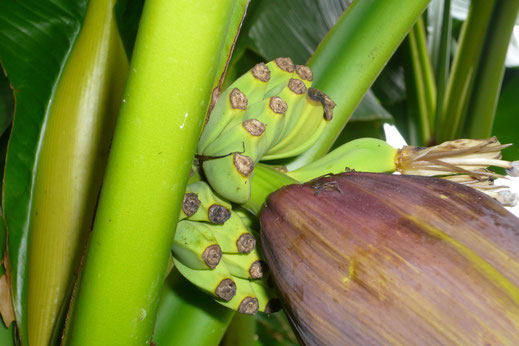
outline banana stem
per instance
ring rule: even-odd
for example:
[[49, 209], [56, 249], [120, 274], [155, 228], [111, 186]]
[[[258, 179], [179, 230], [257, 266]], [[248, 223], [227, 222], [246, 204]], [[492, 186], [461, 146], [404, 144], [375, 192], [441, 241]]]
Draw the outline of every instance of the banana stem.
[[314, 146], [297, 158], [292, 164], [300, 167], [326, 154], [369, 88], [410, 29], [429, 3], [429, 0], [404, 1], [398, 0], [366, 0], [362, 1], [354, 1], [327, 35], [307, 64], [312, 68], [315, 77], [314, 85], [325, 92], [336, 102], [337, 106], [334, 111], [334, 118], [328, 126], [324, 133]]
[[165, 277], [176, 225], [199, 134], [209, 102], [218, 67], [215, 61], [222, 53], [235, 1], [224, 1], [150, 0], [145, 3], [132, 59], [129, 78], [113, 141], [96, 217], [72, 311], [69, 315], [64, 344], [93, 345], [141, 345], [150, 344], [162, 285]]
[[437, 133], [437, 138], [439, 142], [455, 139], [461, 135], [466, 112], [473, 88], [475, 75], [477, 70], [485, 40], [485, 34], [488, 29], [496, 1], [494, 0], [473, 0], [471, 3], [468, 16], [463, 25], [462, 31], [460, 35], [459, 44], [454, 60], [451, 75], [449, 79], [444, 100], [444, 107], [442, 111], [441, 116], [438, 120]]
[[154, 342], [158, 345], [189, 345], [206, 346], [217, 345], [222, 338], [236, 311], [227, 308], [213, 301], [209, 296], [192, 285], [174, 268], [165, 283], [158, 311], [154, 334]]
[[221, 346], [232, 346], [236, 345], [245, 346], [252, 346], [255, 344], [254, 339], [256, 332], [256, 321], [255, 316], [248, 315], [242, 314], [235, 314], [235, 315], [230, 324], [220, 345]]
[[299, 183], [298, 181], [291, 178], [285, 174], [269, 165], [261, 164], [256, 164], [254, 171], [254, 175], [251, 182], [251, 198], [242, 206], [245, 208], [253, 213], [253, 214], [258, 215], [268, 196], [271, 193], [281, 188], [286, 185]]
[[468, 108], [467, 118], [465, 132], [468, 138], [485, 138], [490, 136], [492, 129], [498, 99], [505, 68], [504, 64], [510, 39], [516, 20], [517, 15], [519, 8], [519, 0], [498, 0], [491, 18], [482, 52], [483, 52], [474, 81], [474, 86]]

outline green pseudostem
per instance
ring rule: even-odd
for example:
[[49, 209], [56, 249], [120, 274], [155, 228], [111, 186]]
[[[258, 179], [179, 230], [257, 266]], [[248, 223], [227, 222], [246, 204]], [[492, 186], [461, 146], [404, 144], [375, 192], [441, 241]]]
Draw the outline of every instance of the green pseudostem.
[[234, 5], [234, 1], [188, 1], [150, 0], [145, 3], [130, 68], [130, 74], [119, 119], [117, 124], [95, 221], [74, 303], [67, 324], [64, 343], [78, 345], [145, 345], [151, 342], [159, 298], [165, 277], [175, 229], [196, 145], [208, 106], [217, 71], [214, 57], [220, 56], [225, 41], [227, 27]]

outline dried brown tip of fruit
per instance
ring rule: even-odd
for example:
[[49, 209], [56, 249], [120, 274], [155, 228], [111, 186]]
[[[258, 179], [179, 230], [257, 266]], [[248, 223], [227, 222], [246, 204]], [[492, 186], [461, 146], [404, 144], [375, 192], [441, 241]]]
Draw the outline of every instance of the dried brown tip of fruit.
[[251, 266], [249, 270], [250, 277], [253, 279], [258, 279], [263, 277], [265, 272], [266, 272], [266, 265], [263, 261], [259, 260], [254, 262]]
[[182, 207], [183, 212], [189, 217], [196, 213], [197, 212], [199, 208], [201, 203], [196, 193], [186, 193], [184, 196]]
[[221, 205], [215, 204], [214, 204], [209, 207], [208, 212], [208, 217], [211, 222], [215, 224], [223, 224], [230, 218], [231, 214], [231, 212], [225, 207]]
[[253, 160], [249, 157], [238, 153], [234, 153], [233, 157], [233, 161], [234, 165], [238, 171], [243, 177], [247, 177], [251, 174], [254, 169], [254, 164]]
[[237, 248], [240, 254], [241, 253], [247, 254], [249, 253], [255, 248], [256, 244], [256, 240], [254, 236], [252, 234], [248, 233], [243, 233], [238, 239], [236, 243]]
[[274, 96], [270, 98], [269, 106], [273, 112], [280, 114], [285, 114], [288, 108], [287, 104], [284, 100], [277, 96]]
[[202, 255], [202, 257], [204, 261], [209, 268], [213, 269], [218, 265], [220, 261], [222, 256], [222, 252], [220, 246], [216, 244], [215, 245], [211, 245], [207, 247], [204, 251]]
[[295, 66], [291, 58], [287, 57], [280, 57], [275, 59], [275, 62], [278, 67], [283, 70], [290, 73], [294, 72], [295, 68]]
[[248, 119], [242, 123], [242, 125], [248, 133], [252, 135], [253, 136], [260, 136], [265, 132], [265, 128], [266, 128], [265, 124], [256, 119]]
[[258, 301], [256, 298], [252, 297], [247, 297], [242, 300], [239, 307], [237, 311], [243, 314], [253, 315], [258, 311], [259, 305]]
[[323, 106], [324, 107], [324, 111], [323, 115], [325, 119], [329, 121], [333, 118], [333, 109], [334, 109], [336, 105], [332, 99], [327, 95], [323, 92], [318, 89], [311, 87], [308, 90], [308, 97], [313, 100], [316, 101], [320, 102]]
[[277, 312], [280, 310], [281, 310], [281, 304], [278, 298], [273, 298], [267, 303], [265, 308], [264, 311], [267, 314], [269, 314]]
[[234, 281], [230, 279], [223, 279], [219, 284], [215, 290], [215, 295], [220, 298], [226, 301], [230, 301], [234, 296], [236, 293], [236, 285]]
[[301, 80], [292, 78], [289, 80], [288, 87], [292, 92], [293, 92], [299, 95], [304, 94], [306, 91], [306, 87], [304, 83]]
[[231, 103], [231, 107], [234, 109], [239, 109], [246, 110], [248, 102], [246, 95], [237, 88], [234, 88], [231, 92], [229, 96], [229, 98]]
[[301, 79], [309, 81], [313, 81], [313, 75], [312, 71], [308, 66], [300, 65], [296, 65], [295, 69], [297, 74]]
[[271, 72], [270, 71], [266, 64], [262, 62], [255, 65], [251, 70], [253, 77], [263, 82], [268, 82], [270, 79]]

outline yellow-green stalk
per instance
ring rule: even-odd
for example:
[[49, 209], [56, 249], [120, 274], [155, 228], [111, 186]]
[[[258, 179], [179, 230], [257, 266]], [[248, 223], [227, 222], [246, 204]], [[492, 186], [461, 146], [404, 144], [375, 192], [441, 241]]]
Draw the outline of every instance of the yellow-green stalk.
[[30, 345], [46, 345], [56, 342], [68, 304], [68, 300], [91, 225], [107, 159], [112, 133], [122, 96], [128, 68], [128, 62], [119, 35], [113, 12], [115, 1], [91, 0], [89, 5], [82, 29], [65, 65], [50, 107], [38, 161], [29, 230], [29, 250], [28, 254], [29, 268], [28, 307], [28, 335]]
[[95, 221], [73, 307], [68, 319], [64, 343], [68, 345], [144, 345], [150, 343], [161, 289], [165, 278], [170, 250], [196, 145], [218, 71], [218, 57], [223, 55], [230, 20], [236, 1], [188, 1], [150, 0], [145, 3], [132, 59], [129, 78], [124, 97], [125, 101], [119, 117]]

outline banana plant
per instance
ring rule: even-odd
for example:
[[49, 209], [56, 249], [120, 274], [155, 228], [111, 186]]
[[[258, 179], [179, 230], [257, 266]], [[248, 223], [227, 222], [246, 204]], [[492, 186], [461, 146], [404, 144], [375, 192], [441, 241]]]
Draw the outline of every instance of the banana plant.
[[[518, 83], [515, 71], [504, 70], [506, 52], [519, 7], [519, 0], [472, 1], [465, 21], [452, 20], [449, 0], [404, 2], [395, 0], [316, 1], [230, 0], [220, 1], [0, 0], [0, 61], [5, 73], [0, 81], [0, 150], [3, 169], [1, 247], [0, 310], [5, 323], [0, 328], [1, 344], [44, 345], [66, 344], [181, 345], [254, 344], [294, 344], [298, 342], [280, 308], [286, 307], [300, 342], [308, 343], [276, 282], [261, 244], [258, 216], [268, 195], [284, 185], [311, 180], [323, 174], [354, 170], [448, 176], [450, 180], [478, 188], [502, 203], [512, 204], [514, 198], [492, 185], [497, 173], [486, 170], [488, 166], [500, 167], [517, 176], [517, 164], [500, 158], [512, 119], [510, 110], [517, 104], [508, 90]], [[485, 140], [468, 140], [424, 149], [411, 146], [398, 151], [382, 140], [381, 125], [395, 122], [412, 145], [433, 145], [463, 136], [473, 138], [499, 136]], [[503, 97], [499, 97], [504, 74]]]

